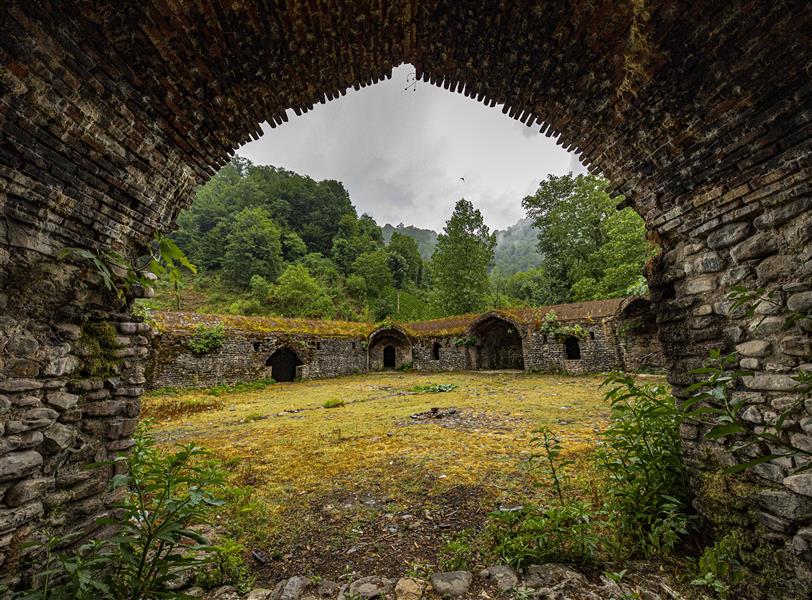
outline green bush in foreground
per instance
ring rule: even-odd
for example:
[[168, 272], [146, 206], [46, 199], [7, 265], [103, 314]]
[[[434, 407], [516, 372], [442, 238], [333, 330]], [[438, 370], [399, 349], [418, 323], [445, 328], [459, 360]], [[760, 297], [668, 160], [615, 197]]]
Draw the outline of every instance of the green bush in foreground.
[[345, 406], [345, 402], [340, 399], [329, 399], [324, 402], [323, 407], [327, 409], [341, 407]]
[[41, 548], [43, 569], [35, 579], [31, 588], [15, 597], [28, 600], [53, 599], [115, 598], [132, 600], [180, 597], [167, 586], [186, 571], [193, 569], [202, 573], [213, 563], [218, 571], [218, 582], [232, 579], [239, 585], [245, 574], [239, 565], [241, 556], [227, 540], [215, 547], [193, 528], [209, 521], [212, 509], [223, 504], [222, 497], [225, 492], [225, 472], [206, 450], [188, 444], [170, 453], [160, 452], [142, 427], [136, 435], [136, 443], [129, 457], [118, 457], [115, 462], [126, 461], [128, 474], [115, 475], [111, 483], [112, 489], [127, 488], [125, 498], [115, 506], [117, 516], [98, 520], [99, 524], [113, 526], [117, 532], [112, 538], [88, 542], [71, 552], [59, 553], [54, 549], [70, 544], [77, 534], [60, 538], [53, 538]]

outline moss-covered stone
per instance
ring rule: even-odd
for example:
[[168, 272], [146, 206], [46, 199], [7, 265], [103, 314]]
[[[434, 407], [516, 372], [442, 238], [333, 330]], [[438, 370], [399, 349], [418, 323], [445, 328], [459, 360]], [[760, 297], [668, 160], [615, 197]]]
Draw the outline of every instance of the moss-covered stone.
[[108, 322], [88, 322], [83, 325], [79, 344], [82, 349], [83, 359], [82, 373], [86, 376], [95, 377], [103, 377], [108, 376], [116, 372], [121, 363], [120, 359], [115, 357], [114, 351], [118, 348], [116, 329], [114, 325]]

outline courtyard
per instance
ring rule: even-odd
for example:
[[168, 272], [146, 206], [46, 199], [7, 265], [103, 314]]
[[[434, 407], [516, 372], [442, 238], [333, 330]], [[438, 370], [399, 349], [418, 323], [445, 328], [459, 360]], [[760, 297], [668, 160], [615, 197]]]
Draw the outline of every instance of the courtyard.
[[233, 484], [242, 490], [234, 508], [219, 518], [216, 525], [244, 544], [260, 583], [300, 574], [337, 578], [352, 572], [390, 576], [439, 568], [478, 568], [477, 557], [461, 555], [458, 548], [481, 528], [489, 512], [513, 509], [532, 497], [539, 501], [552, 494], [530, 462], [532, 432], [543, 424], [552, 428], [560, 439], [565, 457], [575, 460], [573, 489], [589, 490], [592, 471], [578, 464], [593, 448], [609, 416], [599, 375], [571, 376], [500, 371], [429, 374], [392, 372], [266, 386], [260, 389], [218, 388], [194, 391], [158, 390], [144, 399], [143, 414], [153, 420], [152, 430], [162, 445], [194, 443], [211, 449], [229, 468]]

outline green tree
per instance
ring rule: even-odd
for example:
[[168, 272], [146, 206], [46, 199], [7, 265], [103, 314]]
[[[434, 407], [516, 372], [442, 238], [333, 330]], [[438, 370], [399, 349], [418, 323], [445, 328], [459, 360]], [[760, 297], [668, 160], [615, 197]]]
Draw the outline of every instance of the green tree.
[[392, 233], [387, 247], [390, 253], [396, 253], [405, 259], [407, 263], [407, 277], [408, 281], [418, 286], [422, 283], [423, 261], [416, 241], [412, 238], [395, 231]]
[[392, 286], [392, 274], [389, 264], [389, 255], [384, 249], [379, 249], [374, 251], [365, 253], [359, 256], [354, 262], [352, 266], [352, 273], [358, 275], [364, 278], [368, 298], [373, 299], [382, 296], [386, 289]]
[[298, 234], [292, 231], [289, 231], [282, 236], [282, 246], [284, 259], [288, 262], [293, 262], [307, 254], [308, 250], [305, 243]]
[[485, 306], [489, 286], [488, 268], [493, 258], [495, 239], [487, 227], [479, 210], [474, 208], [471, 202], [461, 198], [455, 206], [452, 216], [447, 222], [442, 233], [438, 235], [437, 247], [433, 256], [431, 266], [434, 284], [434, 301], [439, 311], [445, 315], [465, 313], [480, 310]]
[[580, 175], [576, 177], [569, 174], [562, 176], [551, 175], [541, 183], [536, 193], [523, 199], [523, 205], [538, 232], [538, 248], [542, 258], [541, 266], [552, 284], [548, 288], [555, 302], [604, 298], [622, 296], [640, 279], [645, 261], [657, 250], [645, 239], [645, 227], [641, 218], [629, 208], [617, 210], [621, 198], [611, 198], [606, 191], [607, 181], [594, 175]]
[[392, 275], [392, 285], [396, 291], [396, 313], [400, 314], [400, 296], [405, 284], [407, 280], [409, 263], [401, 255], [390, 250], [388, 257], [388, 265]]
[[270, 281], [275, 281], [281, 271], [283, 263], [281, 253], [280, 229], [274, 224], [265, 208], [246, 208], [235, 216], [233, 225], [226, 241], [222, 273], [224, 281], [234, 286], [247, 289], [252, 276], [259, 275]]
[[305, 267], [299, 264], [293, 264], [288, 266], [279, 278], [278, 282], [270, 289], [269, 300], [274, 311], [282, 316], [295, 317], [328, 318], [332, 316], [332, 302], [323, 285], [310, 274]]

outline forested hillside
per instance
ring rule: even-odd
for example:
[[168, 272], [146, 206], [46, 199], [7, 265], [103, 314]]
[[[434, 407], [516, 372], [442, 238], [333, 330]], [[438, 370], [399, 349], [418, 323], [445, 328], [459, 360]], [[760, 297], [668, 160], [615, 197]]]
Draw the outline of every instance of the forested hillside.
[[388, 244], [394, 232], [413, 238], [416, 242], [422, 258], [425, 260], [431, 259], [437, 243], [437, 233], [430, 229], [424, 229], [411, 226], [407, 226], [401, 223], [395, 227], [390, 224], [383, 225], [382, 232], [384, 241]]
[[605, 192], [605, 181], [593, 176], [549, 177], [534, 195], [522, 201], [529, 216], [506, 230], [491, 233], [479, 210], [462, 198], [440, 233], [405, 225], [379, 227], [370, 215], [358, 215], [343, 184], [332, 180], [318, 181], [277, 167], [256, 165], [237, 156], [199, 190], [192, 206], [181, 213], [173, 238], [199, 270], [179, 287], [158, 281], [158, 294], [147, 306], [213, 312], [378, 321], [388, 317], [407, 321], [507, 306], [533, 305], [620, 296], [645, 290], [643, 263], [655, 250], [645, 241], [643, 221], [629, 209], [620, 211]]
[[504, 230], [495, 230], [496, 243], [494, 255], [493, 271], [505, 275], [511, 275], [519, 272], [538, 267], [541, 262], [541, 255], [538, 251], [538, 231], [533, 226], [532, 219], [525, 218]]

